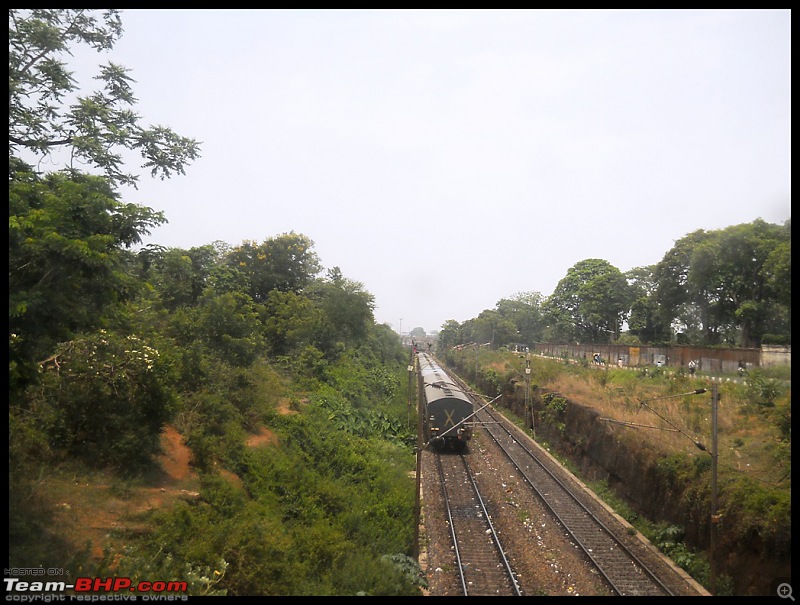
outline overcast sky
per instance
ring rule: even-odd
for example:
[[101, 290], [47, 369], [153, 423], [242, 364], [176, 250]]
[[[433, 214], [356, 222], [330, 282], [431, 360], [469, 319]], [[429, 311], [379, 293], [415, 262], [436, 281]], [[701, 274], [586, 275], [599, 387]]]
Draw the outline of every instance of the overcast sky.
[[761, 219], [778, 225], [791, 218], [791, 10], [128, 10], [121, 15], [125, 33], [110, 55], [91, 55], [93, 65], [110, 60], [130, 68], [142, 123], [163, 125], [202, 143], [202, 156], [182, 175], [163, 182], [143, 173], [139, 191], [125, 191], [125, 200], [163, 211], [170, 223], [156, 229], [146, 242], [187, 249], [220, 240], [232, 245], [263, 240], [293, 231], [310, 237], [325, 269], [336, 267], [375, 296], [375, 319], [405, 333], [415, 327], [437, 332], [448, 319], [463, 322], [523, 291], [549, 296], [574, 264], [588, 258], [603, 258], [622, 271], [657, 263], [678, 239], [697, 229], [713, 230]]

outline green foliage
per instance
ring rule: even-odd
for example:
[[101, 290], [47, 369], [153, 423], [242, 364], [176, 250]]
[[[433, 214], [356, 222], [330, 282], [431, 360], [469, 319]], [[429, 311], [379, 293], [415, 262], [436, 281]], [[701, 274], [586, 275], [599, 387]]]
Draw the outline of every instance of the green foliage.
[[786, 333], [791, 331], [785, 315], [790, 297], [790, 225], [771, 225], [758, 218], [752, 223], [732, 226], [718, 231], [697, 230], [678, 241], [657, 266], [654, 273], [658, 286], [656, 295], [661, 305], [662, 322], [684, 324], [683, 334], [687, 342], [706, 345], [725, 344], [744, 346], [757, 346], [766, 332]]
[[270, 292], [264, 306], [260, 308], [264, 330], [264, 334], [272, 356], [279, 357], [292, 355], [312, 341], [313, 335], [321, 319], [321, 313], [306, 296], [300, 295], [293, 292], [285, 292], [275, 289]]
[[227, 362], [242, 367], [248, 366], [264, 353], [266, 348], [258, 311], [252, 300], [245, 294], [238, 292], [229, 292], [217, 295], [210, 292], [201, 296], [196, 307], [184, 307], [177, 310], [172, 320], [171, 330], [178, 343], [184, 346], [199, 346], [224, 358]]
[[143, 581], [151, 582], [155, 579], [171, 581], [186, 582], [186, 591], [180, 595], [193, 596], [227, 596], [228, 590], [218, 587], [224, 582], [229, 563], [222, 558], [209, 565], [185, 563], [178, 563], [172, 554], [159, 551], [152, 555], [142, 555], [135, 546], [127, 546], [119, 552], [114, 551], [106, 552], [104, 560], [99, 567], [98, 573], [103, 577], [111, 576], [131, 578], [133, 586]]
[[565, 412], [568, 404], [567, 400], [552, 393], [548, 393], [543, 398], [544, 409], [542, 411], [542, 422], [553, 424], [559, 431], [563, 431], [565, 427], [564, 420]]
[[762, 408], [771, 408], [775, 406], [775, 402], [783, 390], [778, 381], [770, 379], [759, 369], [755, 369], [748, 373], [747, 386], [748, 398], [756, 405]]
[[480, 371], [478, 381], [480, 388], [488, 394], [496, 395], [501, 393], [503, 381], [501, 377], [494, 368], [485, 368]]
[[111, 183], [136, 184], [138, 176], [124, 172], [122, 152], [130, 149], [141, 154], [144, 168], [150, 169], [153, 176], [170, 177], [173, 173], [184, 174], [185, 166], [200, 155], [197, 141], [179, 136], [164, 126], [143, 127], [137, 114], [131, 109], [136, 102], [128, 70], [112, 63], [102, 66], [95, 78], [103, 83], [104, 90], [81, 97], [77, 81], [60, 57], [72, 53], [73, 45], [85, 45], [99, 52], [111, 51], [124, 31], [117, 9], [9, 9], [9, 156], [15, 156], [19, 153], [34, 154], [40, 161], [61, 148], [76, 162], [99, 168]]
[[347, 557], [337, 570], [337, 575], [341, 582], [345, 593], [357, 596], [380, 596], [385, 595], [408, 596], [420, 596], [419, 587], [426, 587], [427, 583], [416, 560], [402, 553], [383, 555], [371, 565], [366, 566], [356, 557]]
[[500, 312], [492, 310], [484, 310], [473, 321], [471, 326], [472, 332], [472, 338], [476, 341], [482, 343], [490, 343], [494, 347], [504, 344], [516, 341], [518, 337], [517, 333], [517, 329], [512, 319], [503, 316]]
[[281, 356], [275, 360], [283, 369], [297, 380], [299, 387], [312, 389], [315, 388], [319, 381], [324, 380], [325, 378], [329, 361], [321, 351], [312, 345], [307, 345], [293, 355]]
[[188, 580], [191, 576], [190, 570], [208, 569], [210, 574], [201, 574], [213, 580], [218, 578], [222, 561], [228, 564], [224, 576], [213, 586], [214, 590], [224, 590], [228, 596], [260, 594], [270, 596], [285, 594], [301, 594], [305, 565], [292, 554], [294, 545], [291, 536], [271, 509], [249, 499], [237, 488], [218, 476], [204, 475], [202, 491], [204, 502], [196, 505], [184, 503], [170, 510], [157, 512], [149, 517], [153, 532], [136, 544], [136, 550], [125, 553], [130, 557], [128, 568], [142, 567], [142, 561], [163, 560], [168, 556], [175, 574], [169, 578]]
[[560, 337], [566, 339], [593, 342], [608, 342], [611, 335], [618, 333], [619, 328], [628, 315], [631, 305], [631, 292], [625, 278], [620, 271], [602, 259], [587, 259], [579, 262], [568, 270], [567, 276], [561, 280], [545, 305], [546, 312], [558, 328]]
[[344, 278], [339, 268], [335, 266], [328, 274], [326, 279], [318, 280], [307, 289], [307, 293], [321, 313], [321, 317], [313, 342], [328, 357], [333, 359], [348, 347], [358, 346], [366, 340], [374, 323], [374, 296], [366, 291], [361, 283]]
[[656, 479], [659, 483], [663, 483], [668, 486], [673, 486], [682, 484], [686, 482], [688, 477], [693, 474], [692, 466], [688, 457], [682, 454], [673, 454], [659, 458], [656, 466], [658, 475]]
[[[791, 495], [788, 490], [757, 482], [745, 475], [738, 475], [727, 478], [720, 508], [724, 532], [736, 533], [744, 545], [752, 545], [755, 550], [763, 551], [765, 556], [779, 560], [790, 557], [791, 547]], [[727, 518], [735, 519], [734, 523], [725, 522]]]
[[307, 236], [291, 232], [269, 238], [260, 244], [250, 241], [245, 241], [239, 246], [229, 251], [225, 258], [225, 263], [243, 274], [249, 287], [248, 294], [256, 302], [266, 302], [272, 290], [298, 293], [309, 284], [321, 269], [318, 256], [313, 250], [313, 242]]
[[566, 410], [568, 402], [565, 398], [557, 396], [549, 392], [543, 399], [546, 409], [550, 411], [551, 413], [559, 416], [563, 414]]
[[[158, 517], [158, 529], [151, 543], [168, 546], [176, 561], [204, 564], [215, 551], [230, 563], [223, 585], [230, 595], [248, 594], [293, 595], [417, 594], [420, 576], [408, 573], [408, 566], [400, 566], [395, 553], [406, 552], [412, 539], [413, 481], [405, 473], [410, 460], [402, 451], [375, 440], [365, 441], [331, 429], [320, 414], [282, 418], [281, 449], [249, 450], [244, 453], [240, 470], [250, 498], [220, 479], [206, 478], [203, 492], [211, 507], [186, 507]], [[267, 535], [252, 525], [257, 522], [271, 527]]]
[[[700, 580], [704, 585], [709, 585], [711, 572], [710, 562], [704, 555], [693, 552], [687, 547], [684, 541], [685, 533], [683, 528], [674, 525], [660, 524], [648, 531], [648, 538], [656, 547], [692, 577]], [[722, 594], [718, 589], [718, 594]]]
[[497, 342], [519, 342], [529, 346], [538, 341], [544, 340], [545, 322], [542, 307], [545, 298], [540, 292], [521, 292], [508, 299], [501, 299], [496, 305], [497, 310], [501, 317], [512, 322], [515, 329], [515, 334], [505, 334], [509, 339], [505, 341], [494, 340]]
[[158, 351], [133, 335], [124, 338], [102, 331], [65, 343], [44, 367], [40, 388], [28, 389], [28, 406], [37, 415], [48, 420], [46, 430], [55, 448], [62, 449], [92, 465], [111, 465], [125, 471], [137, 470], [149, 464], [151, 456], [159, 450], [159, 437], [162, 426], [174, 411], [175, 396], [171, 383], [171, 367], [161, 359]]
[[284, 392], [280, 377], [265, 364], [255, 364], [245, 368], [230, 365], [212, 357], [204, 357], [200, 367], [205, 375], [204, 383], [182, 395], [174, 421], [182, 433], [187, 436], [193, 453], [193, 462], [198, 468], [209, 469], [218, 462], [237, 459], [248, 431], [255, 431], [274, 416], [274, 408]]
[[15, 173], [9, 183], [9, 306], [10, 356], [14, 367], [11, 386], [33, 379], [33, 363], [49, 356], [57, 342], [68, 340], [81, 330], [95, 330], [111, 305], [132, 294], [141, 286], [134, 283], [126, 273], [122, 248], [136, 244], [149, 229], [164, 222], [163, 214], [138, 206], [121, 204], [105, 181], [97, 177], [52, 175], [41, 179], [29, 173]]
[[150, 279], [159, 295], [163, 305], [172, 312], [182, 306], [194, 306], [209, 283], [219, 260], [219, 252], [211, 245], [185, 250], [175, 248], [166, 250], [151, 245], [140, 251], [138, 255], [146, 276]]
[[[9, 351], [13, 396], [9, 412], [10, 539], [16, 543], [9, 562], [40, 566], [45, 545], [79, 570], [90, 554], [74, 552], [44, 537], [57, 535], [49, 516], [26, 517], [36, 493], [31, 479], [56, 463], [111, 467], [127, 474], [144, 470], [159, 451], [161, 429], [171, 420], [187, 438], [195, 470], [202, 474], [202, 498], [141, 517], [153, 531], [130, 537], [100, 565], [103, 573], [149, 579], [160, 576], [188, 581], [191, 595], [413, 595], [423, 581], [408, 557], [413, 537], [414, 484], [407, 473], [413, 465], [408, 424], [406, 353], [389, 326], [374, 326], [372, 295], [335, 268], [318, 280], [319, 260], [308, 237], [292, 233], [234, 248], [219, 243], [185, 250], [147, 246], [135, 254], [127, 250], [165, 220], [161, 213], [118, 201], [113, 186], [137, 181], [123, 170], [117, 148], [140, 150], [153, 173], [168, 176], [196, 157], [198, 145], [161, 127], [145, 130], [125, 107], [134, 101], [125, 69], [109, 65], [100, 72], [109, 89], [90, 98], [78, 97], [73, 108], [58, 105], [63, 95], [74, 91], [66, 67], [53, 57], [75, 41], [108, 51], [122, 32], [115, 9], [97, 18], [84, 9], [10, 9]], [[14, 154], [23, 149], [45, 157], [58, 138], [105, 175], [105, 179], [72, 173], [35, 176]], [[248, 434], [268, 425], [282, 446], [247, 447]], [[276, 412], [280, 400], [302, 401], [288, 417]], [[245, 489], [217, 474], [220, 468], [238, 473]], [[116, 481], [114, 494], [130, 494], [129, 485]], [[37, 92], [50, 87], [52, 105]], [[72, 137], [61, 136], [69, 123]]]

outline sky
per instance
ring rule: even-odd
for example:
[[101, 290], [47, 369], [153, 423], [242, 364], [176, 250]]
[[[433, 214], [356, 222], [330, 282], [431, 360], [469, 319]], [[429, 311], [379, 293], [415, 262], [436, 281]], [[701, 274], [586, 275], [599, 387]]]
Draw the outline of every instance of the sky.
[[791, 10], [493, 10], [129, 9], [122, 12], [123, 36], [109, 54], [76, 55], [76, 64], [88, 71], [109, 60], [129, 68], [142, 124], [161, 125], [201, 142], [201, 157], [181, 175], [162, 181], [142, 172], [138, 190], [124, 190], [123, 199], [164, 212], [169, 223], [155, 229], [144, 242], [186, 249], [221, 241], [233, 246], [292, 232], [309, 236], [325, 270], [336, 267], [374, 296], [376, 321], [406, 333], [416, 327], [435, 333], [450, 319], [462, 323], [522, 292], [550, 296], [572, 266], [588, 258], [604, 259], [623, 272], [659, 262], [678, 240], [697, 229], [716, 230], [761, 219], [779, 225], [791, 218]]

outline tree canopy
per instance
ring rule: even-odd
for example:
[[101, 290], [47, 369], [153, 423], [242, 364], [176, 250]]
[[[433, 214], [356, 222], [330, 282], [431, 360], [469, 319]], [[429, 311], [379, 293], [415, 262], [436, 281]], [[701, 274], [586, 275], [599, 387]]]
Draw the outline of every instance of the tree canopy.
[[[714, 231], [697, 230], [678, 240], [656, 265], [633, 268], [624, 274], [604, 259], [585, 259], [572, 266], [549, 297], [536, 293], [523, 293], [498, 302], [495, 310], [485, 310], [476, 317], [462, 322], [448, 321], [439, 336], [442, 347], [490, 340], [493, 331], [496, 345], [514, 342], [569, 341], [603, 343], [611, 341], [650, 344], [683, 344], [758, 347], [762, 342], [787, 343], [791, 342], [791, 220], [777, 226], [759, 220]], [[498, 329], [499, 318], [510, 320], [515, 330]]]
[[586, 259], [575, 264], [558, 284], [546, 304], [546, 312], [559, 328], [560, 332], [571, 339], [586, 342], [606, 342], [619, 333], [622, 323], [627, 319], [630, 307], [630, 290], [624, 275], [607, 261], [600, 259]]
[[9, 157], [22, 155], [38, 160], [61, 150], [69, 170], [83, 164], [96, 169], [113, 184], [137, 185], [138, 175], [125, 170], [123, 150], [136, 151], [142, 159], [141, 167], [162, 178], [185, 173], [185, 167], [199, 156], [200, 144], [192, 139], [180, 136], [164, 126], [143, 126], [133, 108], [136, 102], [128, 69], [110, 62], [100, 66], [95, 79], [101, 83], [102, 89], [83, 94], [65, 61], [76, 45], [85, 45], [99, 52], [110, 51], [123, 34], [119, 9], [9, 9]]

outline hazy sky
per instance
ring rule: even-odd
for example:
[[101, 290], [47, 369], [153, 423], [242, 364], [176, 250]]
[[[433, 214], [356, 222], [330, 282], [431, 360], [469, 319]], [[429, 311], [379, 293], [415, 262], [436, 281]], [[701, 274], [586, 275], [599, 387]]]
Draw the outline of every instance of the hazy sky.
[[233, 246], [294, 231], [310, 237], [325, 269], [336, 266], [375, 296], [375, 319], [405, 333], [415, 327], [436, 332], [447, 319], [463, 322], [523, 291], [549, 296], [573, 264], [588, 258], [603, 258], [622, 271], [658, 262], [677, 240], [696, 229], [715, 230], [760, 219], [780, 225], [791, 216], [791, 11], [777, 10], [124, 10], [124, 35], [110, 55], [90, 55], [88, 66], [111, 60], [130, 69], [143, 123], [164, 125], [202, 142], [202, 157], [182, 175], [163, 182], [143, 174], [138, 192], [126, 191], [124, 199], [164, 211], [170, 223], [156, 229], [146, 242], [187, 249], [221, 240]]

